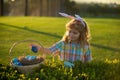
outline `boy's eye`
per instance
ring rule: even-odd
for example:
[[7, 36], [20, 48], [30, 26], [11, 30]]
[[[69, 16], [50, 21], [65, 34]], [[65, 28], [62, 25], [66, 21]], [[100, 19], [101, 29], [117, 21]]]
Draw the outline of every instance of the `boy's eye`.
[[68, 31], [70, 33], [73, 31]]

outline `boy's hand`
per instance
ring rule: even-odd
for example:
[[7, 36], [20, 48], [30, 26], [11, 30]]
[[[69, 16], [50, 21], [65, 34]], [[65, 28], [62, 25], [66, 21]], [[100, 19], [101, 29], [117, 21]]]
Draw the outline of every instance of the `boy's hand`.
[[30, 45], [31, 47], [31, 51], [35, 53], [37, 53], [39, 51], [43, 53], [48, 53], [48, 54], [52, 52], [47, 48], [43, 48], [42, 46], [32, 44]]
[[69, 67], [70, 68], [74, 67], [74, 64], [70, 62], [66, 61], [65, 60], [64, 65], [65, 67]]

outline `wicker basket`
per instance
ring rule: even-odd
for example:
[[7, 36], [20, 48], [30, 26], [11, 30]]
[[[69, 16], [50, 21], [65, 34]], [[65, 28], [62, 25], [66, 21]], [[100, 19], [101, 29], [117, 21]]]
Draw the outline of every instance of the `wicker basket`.
[[[9, 51], [10, 61], [11, 59], [10, 64], [10, 66], [13, 68], [17, 68], [19, 72], [25, 74], [29, 74], [27, 73], [31, 74], [35, 72], [35, 70], [40, 68], [40, 65], [44, 63], [44, 60], [41, 62], [34, 64], [30, 65], [26, 65], [20, 66], [14, 64], [11, 57], [12, 55], [12, 51], [14, 48], [15, 47], [19, 44], [25, 42], [34, 42], [38, 44], [42, 47], [43, 47], [38, 41], [34, 40], [24, 40], [16, 42], [12, 45], [12, 46]], [[45, 55], [43, 54], [44, 59], [45, 59]]]

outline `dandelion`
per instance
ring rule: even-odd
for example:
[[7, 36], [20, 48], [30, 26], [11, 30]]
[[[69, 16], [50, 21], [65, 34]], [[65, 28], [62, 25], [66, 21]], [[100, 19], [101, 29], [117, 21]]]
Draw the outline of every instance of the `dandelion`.
[[84, 80], [88, 80], [88, 78], [87, 74], [83, 73], [82, 72], [81, 76], [83, 79]]
[[37, 80], [39, 80], [39, 78], [34, 79]]
[[18, 80], [21, 80], [19, 77]]
[[52, 60], [53, 63], [55, 61], [53, 57]]
[[70, 72], [72, 73], [72, 68], [70, 68]]
[[111, 64], [113, 62], [111, 61], [107, 59], [106, 58], [105, 62]]
[[26, 77], [24, 76], [26, 75], [22, 74], [19, 76], [24, 79]]
[[78, 76], [80, 77], [81, 75], [79, 72]]
[[112, 61], [114, 64], [119, 63], [119, 60], [115, 59]]
[[28, 80], [31, 80], [31, 78], [28, 78]]
[[24, 74], [19, 75], [22, 77], [24, 77]]
[[16, 73], [17, 73], [17, 70], [13, 71]]
[[88, 76], [84, 73], [82, 73], [82, 76]]
[[60, 71], [60, 68], [57, 69]]
[[119, 63], [119, 60], [115, 59], [114, 60], [110, 60], [106, 59], [105, 62], [109, 64], [113, 64], [112, 63], [114, 64]]
[[43, 72], [44, 70], [45, 69], [41, 69], [40, 72]]
[[77, 79], [78, 77], [79, 76], [74, 77]]

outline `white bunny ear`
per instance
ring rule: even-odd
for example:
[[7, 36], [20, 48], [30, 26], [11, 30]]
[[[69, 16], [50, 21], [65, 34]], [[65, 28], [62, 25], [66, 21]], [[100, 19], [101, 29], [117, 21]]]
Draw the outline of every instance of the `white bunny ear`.
[[75, 19], [75, 17], [67, 14], [65, 13], [63, 13], [59, 12], [60, 15], [71, 19]]
[[65, 17], [70, 16], [68, 14], [59, 12], [59, 14]]
[[75, 17], [75, 19], [80, 21], [83, 25], [85, 28], [85, 22], [84, 24], [83, 20], [79, 15], [75, 14], [76, 19]]
[[75, 14], [75, 17], [79, 19], [82, 19], [79, 15]]
[[79, 15], [75, 14], [75, 17], [67, 14], [65, 13], [63, 13], [59, 12], [60, 15], [68, 18], [73, 19], [80, 21], [83, 25], [85, 28], [85, 22], [84, 24], [83, 20]]

